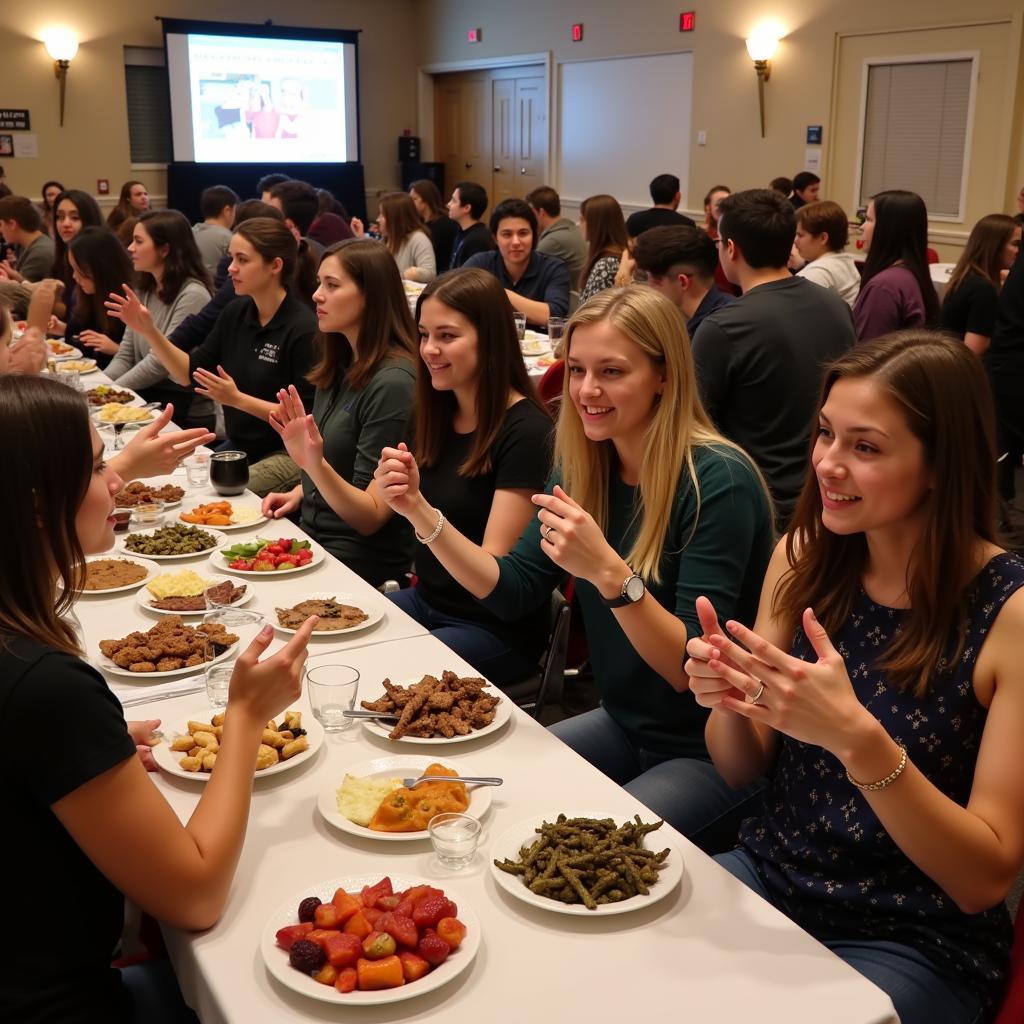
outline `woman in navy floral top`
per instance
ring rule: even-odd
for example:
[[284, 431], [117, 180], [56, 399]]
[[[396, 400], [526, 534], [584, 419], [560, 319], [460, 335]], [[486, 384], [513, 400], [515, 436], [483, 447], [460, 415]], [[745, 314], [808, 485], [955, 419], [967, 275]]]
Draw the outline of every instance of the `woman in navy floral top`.
[[778, 545], [767, 572], [754, 631], [730, 620], [723, 630], [709, 601], [697, 601], [704, 635], [689, 642], [686, 667], [697, 701], [712, 710], [705, 735], [715, 766], [735, 787], [767, 774], [770, 780], [762, 813], [743, 824], [738, 849], [720, 857], [720, 863], [889, 994], [903, 1024], [973, 1024], [987, 1019], [1000, 998], [1012, 932], [1003, 901], [1024, 861], [1024, 670], [1018, 644], [1024, 625], [1024, 561], [995, 544], [994, 417], [985, 377], [969, 350], [934, 335], [916, 330], [883, 338], [852, 350], [827, 371], [810, 473], [788, 536]]

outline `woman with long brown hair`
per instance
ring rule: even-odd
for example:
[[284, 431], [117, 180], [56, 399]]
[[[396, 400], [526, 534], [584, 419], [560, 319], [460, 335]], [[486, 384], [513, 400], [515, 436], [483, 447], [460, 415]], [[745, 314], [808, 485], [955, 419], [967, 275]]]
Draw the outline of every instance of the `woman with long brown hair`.
[[[507, 553], [532, 516], [531, 495], [542, 488], [550, 467], [550, 419], [525, 371], [510, 303], [496, 277], [482, 270], [464, 268], [446, 273], [427, 286], [416, 304], [420, 356], [414, 411], [415, 458], [419, 468], [419, 488], [426, 500], [445, 511], [416, 537], [421, 543], [415, 556], [418, 585], [390, 596], [397, 604], [494, 683], [512, 682], [533, 672], [548, 632], [548, 608], [538, 605], [504, 618], [485, 610], [437, 558], [431, 545], [443, 525], [497, 557]], [[402, 500], [384, 497], [392, 509], [407, 517], [408, 509]], [[383, 485], [378, 478], [377, 493], [383, 495]]]
[[448, 211], [437, 185], [428, 179], [420, 179], [410, 183], [409, 194], [417, 213], [428, 229], [434, 250], [437, 273], [443, 273], [450, 267], [453, 247], [460, 226], [448, 215]]
[[377, 242], [349, 238], [327, 249], [320, 264], [315, 300], [320, 329], [315, 342], [317, 361], [308, 379], [317, 389], [310, 415], [294, 383], [278, 394], [279, 410], [269, 418], [303, 477], [291, 491], [268, 493], [263, 502], [264, 514], [277, 519], [301, 508], [301, 526], [333, 554], [373, 586], [403, 579], [412, 562], [413, 533], [401, 517], [393, 517], [390, 508], [378, 497], [373, 479], [380, 448], [406, 438], [413, 405], [416, 374], [415, 327], [394, 260]]
[[598, 292], [613, 287], [623, 254], [628, 245], [628, 235], [624, 218], [618, 201], [610, 195], [600, 194], [583, 200], [579, 209], [579, 220], [581, 232], [588, 244], [588, 255], [578, 283], [581, 305]]
[[119, 194], [118, 202], [107, 217], [107, 225], [113, 230], [117, 231], [128, 218], [139, 218], [150, 210], [148, 190], [141, 181], [131, 180], [123, 184]]
[[84, 559], [112, 547], [114, 498], [123, 481], [103, 460], [103, 446], [80, 394], [39, 376], [4, 376], [0, 378], [0, 433], [19, 455], [4, 467], [11, 493], [34, 496], [34, 501], [7, 501], [1, 514], [7, 535], [20, 538], [0, 553], [0, 725], [7, 735], [22, 734], [26, 723], [41, 723], [60, 740], [60, 756], [16, 759], [5, 770], [0, 800], [17, 822], [18, 842], [9, 844], [4, 856], [18, 883], [7, 888], [6, 905], [19, 921], [38, 917], [40, 894], [52, 890], [55, 878], [76, 903], [74, 957], [56, 957], [46, 944], [19, 941], [10, 947], [2, 970], [4, 1019], [62, 1021], [104, 1020], [126, 1024], [143, 1016], [133, 996], [142, 990], [176, 1021], [195, 1021], [181, 999], [169, 970], [160, 971], [159, 961], [118, 971], [109, 963], [123, 926], [125, 898], [173, 927], [200, 930], [213, 926], [227, 900], [245, 835], [257, 751], [266, 722], [294, 703], [300, 693], [310, 622], [277, 654], [259, 661], [274, 636], [269, 626], [237, 657], [215, 773], [187, 823], [183, 823], [148, 777], [136, 749], [160, 722], [126, 723], [121, 707], [100, 674], [88, 662], [70, 613], [84, 583]]
[[237, 297], [223, 309], [208, 337], [188, 353], [174, 346], [156, 324], [142, 297], [126, 286], [123, 295], [110, 294], [106, 308], [146, 341], [172, 380], [184, 387], [193, 381], [196, 393], [222, 403], [228, 440], [224, 445], [245, 451], [250, 461], [250, 488], [259, 494], [294, 484], [299, 474], [283, 452], [282, 442], [267, 420], [277, 407], [277, 391], [296, 380], [308, 401], [312, 399], [312, 387], [304, 382], [312, 364], [312, 340], [316, 330], [316, 318], [305, 303], [288, 289], [299, 247], [293, 234], [280, 219], [254, 217], [236, 227], [229, 248], [231, 259], [229, 271]]
[[771, 779], [762, 812], [742, 825], [739, 848], [719, 858], [724, 866], [890, 994], [903, 1024], [970, 1024], [988, 1017], [1006, 974], [1012, 927], [1003, 901], [1024, 863], [1024, 751], [1019, 740], [1024, 698], [1018, 639], [1024, 627], [1024, 561], [996, 544], [993, 404], [982, 365], [964, 346], [926, 331], [893, 334], [853, 349], [826, 369], [810, 472], [787, 537], [777, 546], [764, 581], [755, 629], [719, 619], [710, 600], [699, 599], [703, 636], [688, 643], [690, 687], [700, 704], [711, 709], [706, 736], [715, 766], [735, 786], [767, 774]]
[[951, 275], [943, 296], [941, 316], [941, 328], [960, 338], [980, 358], [988, 350], [995, 327], [999, 295], [1004, 278], [1018, 257], [1021, 243], [1022, 226], [1014, 218], [1001, 214], [989, 214], [977, 222]]
[[[377, 224], [382, 239], [397, 263], [401, 276], [405, 279], [424, 283], [433, 280], [437, 273], [437, 266], [430, 237], [410, 196], [402, 191], [385, 194], [380, 200]], [[352, 227], [357, 238], [365, 237], [362, 222], [357, 218], [353, 218]]]
[[[101, 367], [105, 367], [118, 351], [125, 328], [123, 323], [108, 314], [104, 303], [107, 295], [133, 280], [134, 273], [131, 260], [114, 233], [106, 226], [86, 227], [68, 245], [68, 259], [76, 287], [74, 305], [70, 310], [65, 335], [70, 344], [80, 344], [91, 353]], [[64, 204], [63, 200], [58, 205], [58, 215]]]

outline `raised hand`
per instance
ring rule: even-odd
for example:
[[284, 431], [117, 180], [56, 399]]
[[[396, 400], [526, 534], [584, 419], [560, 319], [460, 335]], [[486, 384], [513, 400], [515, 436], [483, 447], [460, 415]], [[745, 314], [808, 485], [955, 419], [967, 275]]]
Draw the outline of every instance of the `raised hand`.
[[119, 349], [119, 343], [99, 332], [92, 330], [84, 330], [80, 333], [79, 338], [83, 345], [93, 350], [106, 354], [112, 355], [117, 353]]
[[287, 390], [281, 389], [277, 395], [279, 404], [277, 409], [269, 415], [269, 423], [282, 439], [289, 455], [299, 468], [308, 472], [311, 467], [319, 464], [323, 457], [324, 441], [311, 415], [306, 413], [301, 397], [293, 384]]
[[726, 624], [729, 635], [715, 633], [709, 637], [713, 655], [707, 665], [724, 680], [744, 694], [744, 699], [728, 696], [721, 697], [721, 704], [753, 721], [760, 722], [803, 742], [820, 746], [839, 756], [864, 724], [865, 716], [874, 721], [855, 694], [843, 659], [809, 607], [803, 614], [802, 626], [819, 660], [813, 664], [787, 654], [741, 624], [731, 620]]
[[609, 544], [593, 518], [557, 484], [551, 494], [534, 494], [531, 501], [539, 508], [537, 517], [541, 524], [541, 550], [558, 566], [575, 577], [594, 582], [602, 578], [607, 570], [618, 586], [629, 573], [629, 568]]
[[125, 283], [123, 287], [124, 295], [119, 295], [115, 292], [111, 292], [104, 304], [108, 314], [124, 322], [126, 326], [140, 334], [145, 335], [153, 326], [152, 318], [147, 307], [143, 305], [137, 294]]
[[198, 447], [215, 439], [215, 434], [203, 428], [193, 428], [186, 430], [160, 433], [170, 422], [174, 412], [173, 404], [168, 404], [155, 420], [140, 429], [117, 458], [126, 462], [124, 477], [129, 478], [171, 474], [177, 466]]
[[193, 373], [196, 394], [202, 395], [228, 406], [237, 406], [241, 398], [241, 393], [232, 377], [226, 372], [222, 366], [218, 365], [216, 374], [202, 368], [197, 368]]
[[356, 239], [365, 237], [365, 226], [362, 220], [357, 217], [353, 217], [350, 222], [350, 226]]
[[702, 706], [727, 713], [732, 713], [722, 698], [729, 697], [742, 701], [745, 695], [743, 691], [734, 686], [709, 664], [713, 657], [734, 670], [737, 666], [711, 644], [710, 637], [724, 635], [725, 631], [719, 623], [717, 614], [712, 603], [706, 596], [697, 597], [695, 605], [702, 632], [702, 636], [690, 638], [686, 646], [688, 657], [683, 667], [690, 680], [690, 690], [694, 695], [696, 702]]
[[418, 467], [414, 457], [403, 441], [397, 448], [385, 447], [382, 451], [378, 466], [374, 474], [381, 497], [397, 513], [407, 516], [412, 512], [420, 498], [420, 480]]

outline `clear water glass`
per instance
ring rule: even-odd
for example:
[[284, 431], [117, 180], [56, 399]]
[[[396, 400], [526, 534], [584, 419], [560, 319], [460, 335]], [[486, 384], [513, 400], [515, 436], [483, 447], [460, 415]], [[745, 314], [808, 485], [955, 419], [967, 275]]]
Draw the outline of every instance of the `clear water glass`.
[[519, 312], [514, 312], [513, 317], [517, 333], [518, 339], [521, 343], [524, 339], [527, 325], [526, 314]]
[[230, 684], [233, 671], [233, 666], [216, 665], [208, 668], [205, 674], [206, 690], [211, 709], [220, 710], [227, 706]]
[[[208, 615], [204, 617], [204, 621], [220, 622], [230, 631], [236, 631], [240, 627], [250, 626], [258, 624], [262, 625], [265, 617], [260, 613], [239, 608], [231, 604], [218, 601], [216, 597], [211, 594], [211, 590], [207, 588], [204, 592], [204, 599]], [[247, 580], [246, 585], [251, 588], [252, 582]]]
[[328, 733], [336, 733], [350, 728], [354, 720], [345, 716], [344, 711], [354, 709], [360, 675], [357, 669], [341, 664], [320, 663], [312, 667], [307, 666], [306, 675], [307, 690], [313, 714]]
[[431, 818], [428, 824], [428, 829], [436, 857], [443, 867], [453, 870], [462, 870], [473, 860], [481, 835], [481, 826], [477, 820], [468, 815], [456, 813], [442, 813]]
[[204, 488], [209, 485], [210, 469], [210, 456], [205, 453], [197, 453], [183, 460], [189, 487], [195, 489]]

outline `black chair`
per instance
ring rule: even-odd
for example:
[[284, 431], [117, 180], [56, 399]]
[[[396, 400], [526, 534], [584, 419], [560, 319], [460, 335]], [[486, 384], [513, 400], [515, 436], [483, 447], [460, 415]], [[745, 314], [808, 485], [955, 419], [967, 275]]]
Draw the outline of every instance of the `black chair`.
[[523, 679], [502, 687], [503, 693], [520, 707], [538, 720], [545, 705], [562, 702], [571, 615], [571, 607], [560, 590], [554, 589], [551, 598], [551, 614], [549, 640], [546, 649], [539, 662], [538, 671]]

